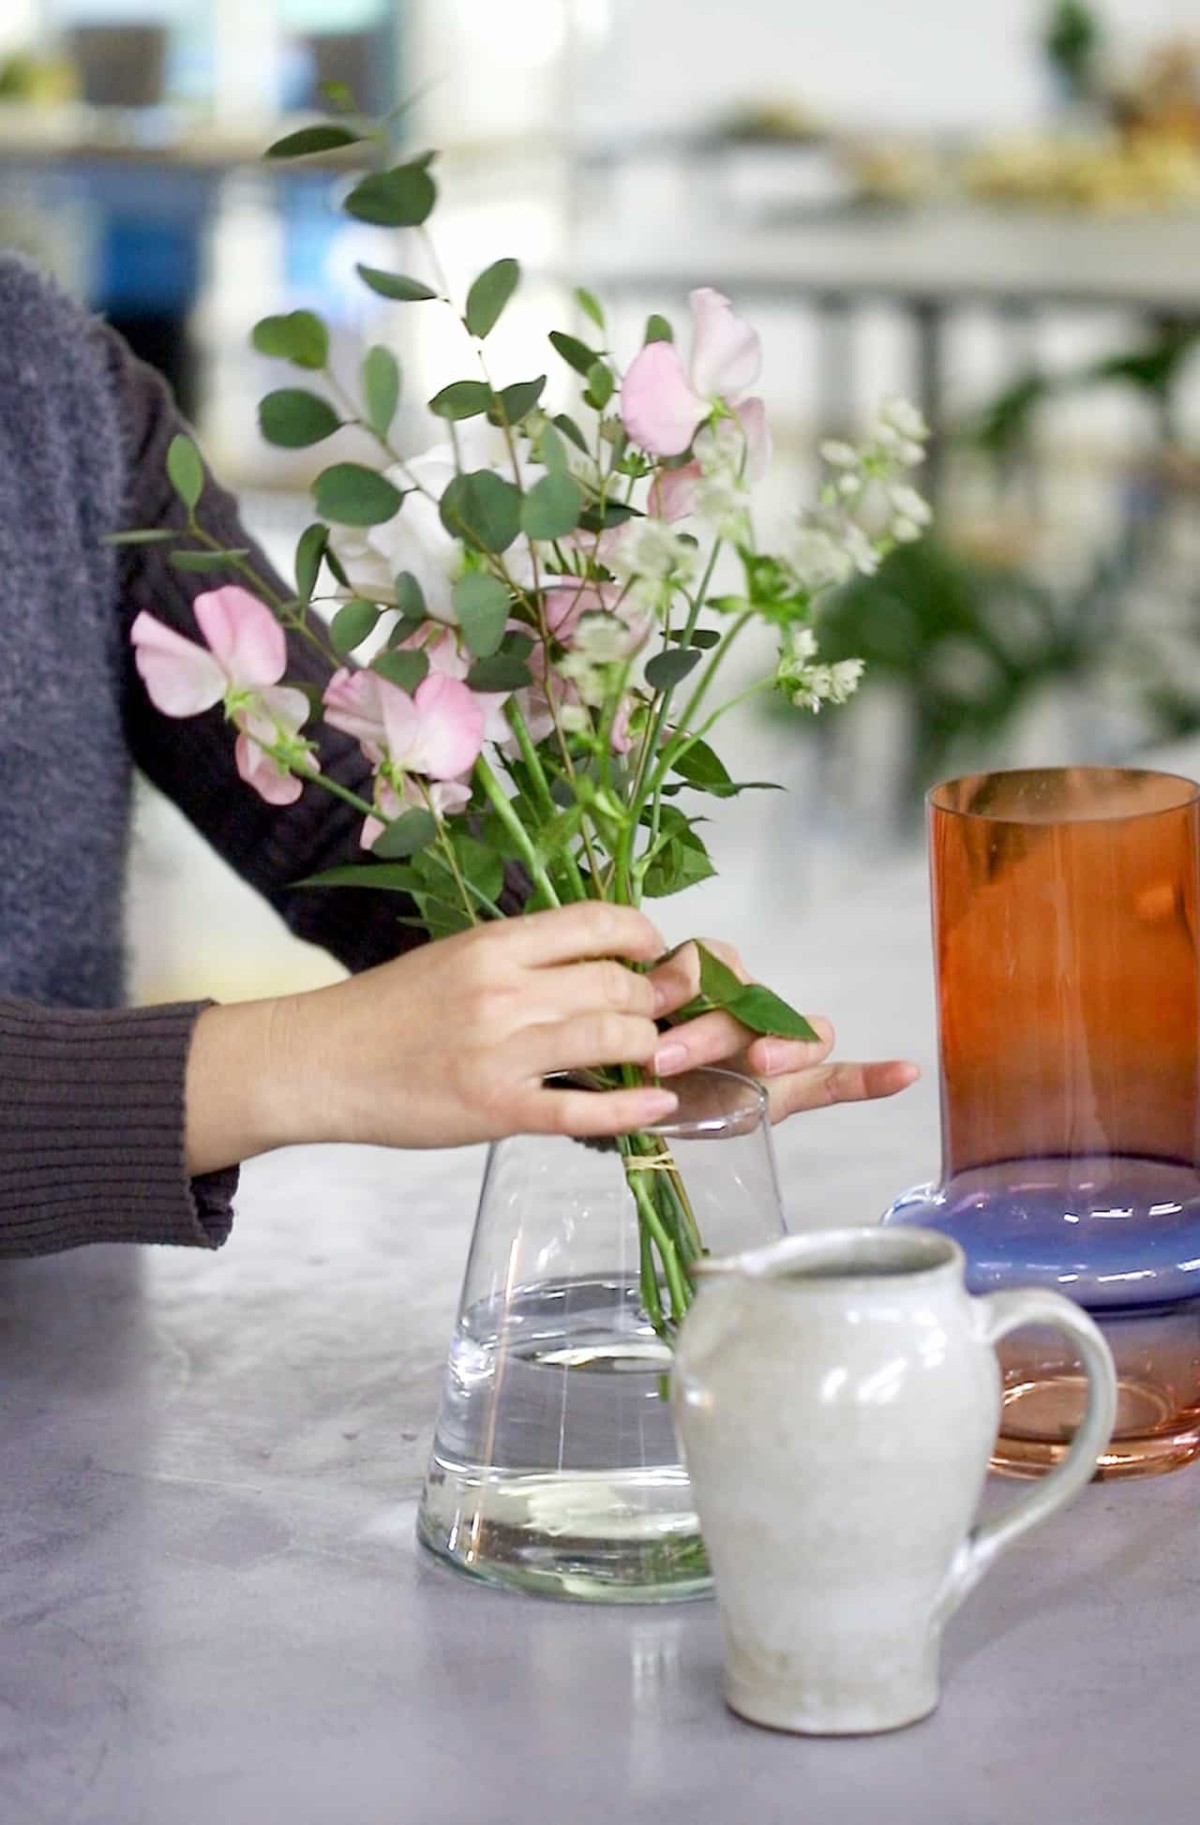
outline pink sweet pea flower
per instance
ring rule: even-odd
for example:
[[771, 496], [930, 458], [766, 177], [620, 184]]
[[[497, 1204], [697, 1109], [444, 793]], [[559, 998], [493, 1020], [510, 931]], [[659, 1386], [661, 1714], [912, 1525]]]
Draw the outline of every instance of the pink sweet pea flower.
[[[650, 510], [657, 517], [673, 523], [694, 513], [705, 471], [698, 457], [681, 468], [657, 472], [651, 484]], [[745, 481], [750, 484], [760, 481], [766, 473], [770, 463], [771, 443], [763, 400], [753, 396], [735, 408], [734, 417], [740, 424], [745, 443]], [[732, 430], [733, 421], [726, 420], [725, 427]]]
[[692, 353], [686, 366], [674, 342], [649, 342], [631, 364], [621, 388], [621, 414], [628, 436], [643, 449], [658, 456], [676, 456], [687, 451], [699, 426], [710, 416], [716, 403], [733, 406], [743, 401], [757, 379], [762, 365], [759, 338], [750, 325], [734, 313], [728, 299], [711, 288], [700, 288], [689, 295], [693, 319]]
[[[206, 646], [202, 647], [178, 634], [145, 611], [138, 615], [131, 630], [136, 666], [154, 706], [166, 715], [180, 718], [200, 714], [224, 701], [227, 715], [239, 731], [235, 752], [238, 774], [268, 802], [280, 805], [294, 802], [302, 793], [303, 781], [279, 765], [266, 748], [294, 742], [309, 713], [308, 700], [302, 692], [279, 684], [288, 663], [285, 632], [267, 607], [244, 588], [234, 585], [199, 595], [193, 606]], [[309, 755], [308, 766], [315, 771], [318, 762]]]
[[[385, 819], [395, 820], [408, 810], [430, 808], [441, 816], [453, 815], [466, 807], [471, 798], [471, 785], [467, 780], [430, 782], [421, 787], [407, 777], [401, 780], [399, 791], [381, 775], [376, 782], [375, 801]], [[386, 826], [380, 817], [365, 819], [360, 837], [360, 846], [370, 851]]]

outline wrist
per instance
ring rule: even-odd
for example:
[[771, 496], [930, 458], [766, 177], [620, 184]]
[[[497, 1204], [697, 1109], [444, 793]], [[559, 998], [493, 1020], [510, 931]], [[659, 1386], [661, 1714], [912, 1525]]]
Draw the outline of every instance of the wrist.
[[293, 997], [213, 1006], [202, 1010], [194, 1026], [187, 1067], [185, 1093], [187, 1166], [192, 1175], [220, 1169], [277, 1148], [325, 1136], [310, 1129], [301, 1101], [302, 1085], [290, 1062], [298, 1055], [286, 1037], [292, 1018]]

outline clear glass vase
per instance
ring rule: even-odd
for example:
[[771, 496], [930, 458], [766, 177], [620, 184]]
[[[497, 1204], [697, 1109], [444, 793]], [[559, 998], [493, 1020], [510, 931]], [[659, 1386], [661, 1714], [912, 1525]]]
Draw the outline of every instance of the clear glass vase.
[[[447, 1562], [480, 1579], [554, 1596], [606, 1602], [655, 1601], [706, 1594], [711, 1580], [665, 1394], [671, 1347], [648, 1315], [648, 1261], [622, 1154], [614, 1144], [533, 1135], [503, 1141], [489, 1155], [418, 1524], [421, 1542]], [[681, 1094], [677, 1115], [649, 1132], [658, 1169], [677, 1173], [707, 1253], [735, 1252], [780, 1235], [783, 1221], [764, 1092], [754, 1081], [724, 1070], [702, 1070], [671, 1083]]]

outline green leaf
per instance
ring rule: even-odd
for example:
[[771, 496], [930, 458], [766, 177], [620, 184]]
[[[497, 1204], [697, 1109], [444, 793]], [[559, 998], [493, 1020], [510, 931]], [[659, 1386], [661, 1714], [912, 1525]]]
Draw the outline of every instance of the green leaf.
[[124, 546], [146, 546], [159, 543], [171, 542], [180, 536], [177, 529], [141, 529], [105, 535], [104, 542], [108, 545], [117, 547]]
[[754, 1033], [819, 1043], [819, 1036], [807, 1019], [767, 988], [755, 984], [743, 986], [738, 993], [724, 1003], [726, 1010]]
[[382, 438], [386, 438], [390, 430], [400, 398], [401, 376], [399, 364], [390, 350], [380, 345], [375, 345], [368, 351], [363, 364], [363, 385], [368, 424]]
[[415, 649], [401, 650], [390, 649], [376, 655], [371, 662], [370, 669], [409, 695], [413, 694], [429, 673], [429, 661], [426, 653]]
[[453, 600], [455, 611], [467, 645], [478, 658], [487, 658], [496, 653], [502, 640], [511, 605], [509, 591], [503, 582], [482, 572], [469, 572], [453, 586]]
[[684, 647], [666, 651], [654, 656], [645, 667], [646, 682], [656, 691], [670, 691], [685, 678], [699, 662], [702, 656], [701, 652], [694, 648]]
[[438, 417], [453, 421], [465, 420], [488, 412], [494, 399], [491, 389], [485, 382], [466, 380], [449, 384], [438, 392], [429, 402], [429, 410]]
[[565, 439], [552, 423], [543, 423], [536, 442], [536, 453], [539, 459], [552, 475], [570, 475], [569, 458]]
[[398, 228], [420, 226], [428, 219], [436, 203], [436, 187], [424, 161], [410, 161], [385, 171], [370, 174], [355, 185], [344, 201], [343, 209], [356, 219], [375, 225]]
[[410, 894], [418, 878], [411, 869], [400, 864], [381, 864], [364, 863], [339, 865], [294, 883], [300, 887], [338, 887], [365, 888]]
[[532, 381], [514, 383], [503, 389], [495, 396], [488, 415], [491, 422], [498, 424], [516, 425], [537, 406], [546, 385], [547, 377], [543, 375]]
[[299, 129], [276, 141], [268, 147], [264, 157], [276, 159], [289, 159], [338, 150], [364, 141], [367, 136], [341, 123], [326, 122]]
[[594, 294], [585, 287], [577, 287], [574, 292], [575, 301], [585, 316], [603, 333], [605, 326], [605, 319], [603, 309]]
[[323, 555], [324, 560], [336, 582], [344, 589], [352, 589], [349, 579], [333, 545], [329, 542], [328, 528], [325, 528], [326, 538], [325, 547]]
[[325, 557], [329, 531], [322, 523], [316, 522], [307, 527], [298, 541], [294, 563], [297, 593], [303, 602], [310, 601], [316, 587], [322, 561]]
[[672, 770], [690, 783], [705, 788], [730, 784], [731, 778], [725, 765], [713, 749], [704, 740], [696, 740], [672, 762]]
[[252, 332], [252, 344], [259, 353], [270, 357], [286, 359], [294, 365], [313, 370], [323, 369], [328, 359], [329, 339], [326, 326], [315, 313], [304, 309], [282, 315], [270, 316], [257, 323]]
[[495, 262], [476, 278], [468, 293], [464, 320], [470, 333], [481, 340], [488, 337], [520, 282], [520, 265], [515, 259], [505, 258]]
[[696, 948], [699, 956], [701, 994], [716, 1006], [725, 1007], [742, 992], [746, 986], [733, 969], [721, 960], [700, 941], [696, 941]]
[[427, 617], [427, 608], [422, 588], [418, 580], [411, 572], [404, 571], [397, 574], [394, 580], [395, 598], [396, 608], [404, 619], [423, 620]]
[[588, 454], [588, 446], [585, 438], [581, 430], [574, 420], [568, 414], [560, 413], [554, 417], [553, 422], [557, 429], [583, 453]]
[[461, 872], [465, 880], [488, 900], [494, 901], [504, 889], [504, 860], [484, 843], [469, 835], [456, 835], [454, 839], [455, 854]]
[[303, 448], [323, 440], [341, 428], [343, 422], [328, 401], [304, 389], [290, 388], [275, 391], [263, 396], [258, 409], [260, 430], [267, 442], [282, 448]]
[[681, 644], [687, 644], [703, 650], [708, 650], [718, 645], [722, 636], [716, 629], [696, 628], [688, 634], [681, 628], [669, 636]]
[[586, 378], [591, 369], [600, 358], [597, 352], [590, 349], [578, 339], [564, 332], [551, 331], [548, 339], [564, 361], [578, 373]]
[[566, 536], [578, 527], [583, 504], [581, 491], [572, 477], [564, 471], [549, 473], [538, 481], [523, 501], [521, 513], [522, 530], [532, 539], [552, 541]]
[[426, 810], [418, 808], [408, 811], [386, 828], [373, 845], [372, 853], [385, 859], [398, 859], [415, 854], [435, 840], [437, 833], [437, 825], [432, 815]]
[[317, 478], [313, 491], [318, 511], [324, 518], [342, 524], [363, 527], [384, 523], [394, 517], [403, 504], [403, 495], [386, 477], [363, 465], [355, 463], [340, 463], [327, 468]]
[[611, 399], [615, 390], [615, 378], [609, 366], [602, 360], [596, 360], [588, 371], [585, 398], [586, 402], [598, 411], [603, 411]]
[[642, 889], [647, 897], [658, 898], [682, 891], [702, 880], [712, 877], [715, 871], [702, 842], [691, 831], [672, 837], [654, 856], [643, 876]]
[[527, 664], [512, 654], [497, 653], [477, 660], [468, 673], [466, 681], [472, 690], [487, 693], [507, 693], [524, 687], [532, 683], [532, 675]]
[[603, 512], [589, 506], [581, 517], [580, 523], [584, 530], [595, 532], [605, 531], [624, 524], [634, 517], [644, 517], [635, 509], [622, 502], [610, 501], [605, 506]]
[[490, 470], [480, 470], [454, 476], [441, 497], [440, 518], [447, 531], [483, 551], [498, 554], [508, 549], [519, 534], [522, 496], [518, 488]]
[[673, 342], [674, 338], [674, 331], [668, 319], [654, 312], [648, 317], [644, 333], [644, 345], [659, 341]]
[[360, 263], [356, 265], [356, 271], [365, 284], [377, 294], [390, 300], [401, 302], [414, 302], [436, 300], [441, 295], [425, 284], [406, 276], [367, 266]]
[[339, 657], [345, 658], [373, 633], [380, 617], [380, 610], [377, 605], [361, 599], [355, 598], [343, 605], [336, 613], [330, 627], [331, 643]]
[[195, 573], [218, 571], [228, 567], [231, 561], [249, 556], [249, 548], [233, 548], [228, 550], [214, 551], [201, 551], [181, 550], [170, 553], [168, 562], [178, 570]]
[[166, 463], [169, 478], [177, 494], [189, 511], [195, 508], [203, 491], [204, 481], [203, 464], [195, 443], [184, 434], [175, 434], [168, 448]]

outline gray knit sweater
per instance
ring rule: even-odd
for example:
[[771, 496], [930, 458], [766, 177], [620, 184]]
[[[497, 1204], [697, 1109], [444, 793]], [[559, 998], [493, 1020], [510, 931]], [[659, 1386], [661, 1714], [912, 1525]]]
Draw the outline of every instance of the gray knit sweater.
[[[181, 426], [165, 387], [111, 332], [87, 317], [26, 263], [0, 252], [0, 648], [5, 656], [0, 718], [0, 1254], [35, 1254], [94, 1241], [133, 1240], [217, 1245], [228, 1234], [235, 1173], [189, 1183], [184, 1166], [184, 1075], [191, 1030], [202, 1004], [135, 1010], [123, 1009], [122, 896], [134, 764], [176, 801], [219, 852], [275, 904], [299, 934], [328, 948], [353, 970], [382, 960], [415, 940], [386, 895], [290, 891], [290, 882], [356, 853], [355, 820], [316, 790], [282, 813], [265, 805], [238, 778], [221, 712], [179, 723], [154, 712], [133, 667], [127, 631], [141, 607], [196, 638], [191, 602], [213, 579], [177, 572], [157, 545], [113, 550], [104, 535], [128, 527], [178, 525], [181, 511], [164, 473], [166, 448]], [[250, 545], [231, 499], [209, 481], [201, 505], [202, 520], [229, 546]], [[352, 742], [335, 736], [323, 751], [323, 765], [350, 786], [363, 786], [366, 766]], [[292, 652], [288, 675], [320, 685], [326, 676], [307, 648]]]

